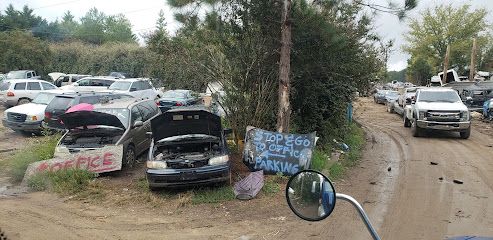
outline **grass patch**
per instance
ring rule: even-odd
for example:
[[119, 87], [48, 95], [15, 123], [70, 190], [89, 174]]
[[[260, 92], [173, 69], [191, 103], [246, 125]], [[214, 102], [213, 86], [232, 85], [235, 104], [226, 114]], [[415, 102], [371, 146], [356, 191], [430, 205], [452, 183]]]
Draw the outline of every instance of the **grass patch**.
[[333, 179], [337, 179], [343, 176], [347, 168], [356, 165], [359, 160], [360, 159], [365, 142], [365, 137], [363, 129], [353, 122], [348, 128], [348, 134], [345, 135], [343, 142], [347, 144], [350, 148], [350, 150], [344, 154], [342, 154], [338, 162], [331, 165], [328, 170], [329, 172], [329, 176]]
[[193, 190], [193, 194], [191, 198], [191, 203], [193, 204], [214, 203], [218, 203], [226, 201], [234, 200], [235, 198], [233, 190], [234, 189], [230, 186], [221, 186], [223, 187], [211, 188], [205, 188], [197, 190]]
[[29, 178], [27, 183], [30, 188], [37, 191], [48, 190], [64, 195], [69, 195], [81, 193], [87, 191], [89, 184], [96, 174], [86, 170], [76, 169], [67, 169], [56, 171], [39, 173]]
[[9, 157], [7, 161], [10, 166], [10, 174], [14, 182], [20, 182], [23, 178], [28, 165], [34, 162], [48, 159], [53, 158], [54, 151], [60, 137], [59, 135], [54, 135], [50, 136], [46, 136], [32, 139], [24, 148], [17, 150], [14, 154]]
[[326, 153], [319, 149], [315, 149], [313, 153], [311, 165], [311, 169], [319, 171], [323, 171], [327, 166], [327, 162], [329, 158]]

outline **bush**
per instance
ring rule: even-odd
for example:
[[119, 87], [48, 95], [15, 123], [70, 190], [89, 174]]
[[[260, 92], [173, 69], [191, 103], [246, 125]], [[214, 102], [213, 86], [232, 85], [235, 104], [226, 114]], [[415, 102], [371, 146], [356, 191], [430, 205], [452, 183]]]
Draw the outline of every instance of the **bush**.
[[10, 158], [8, 161], [11, 166], [11, 174], [13, 182], [20, 182], [23, 178], [28, 165], [34, 162], [39, 161], [45, 160], [53, 158], [54, 150], [57, 144], [60, 137], [59, 135], [52, 135], [33, 139], [31, 142], [29, 142], [25, 148], [17, 150]]
[[28, 185], [31, 189], [39, 191], [46, 190], [53, 191], [60, 194], [67, 195], [79, 193], [84, 192], [89, 184], [90, 180], [94, 178], [96, 174], [86, 170], [76, 169], [66, 169], [57, 171], [39, 173], [33, 176], [28, 179]]

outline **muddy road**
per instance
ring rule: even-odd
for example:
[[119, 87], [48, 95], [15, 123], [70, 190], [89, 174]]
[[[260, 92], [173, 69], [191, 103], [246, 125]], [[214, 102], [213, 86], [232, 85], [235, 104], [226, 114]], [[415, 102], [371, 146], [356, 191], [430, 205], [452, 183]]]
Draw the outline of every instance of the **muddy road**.
[[[335, 182], [336, 191], [353, 196], [363, 204], [382, 239], [442, 239], [449, 236], [468, 235], [493, 236], [493, 150], [492, 146], [493, 138], [474, 129], [470, 139], [462, 140], [456, 134], [433, 133], [424, 138], [413, 138], [409, 129], [403, 127], [402, 121], [398, 115], [386, 113], [384, 105], [377, 105], [368, 99], [360, 99], [355, 105], [355, 117], [363, 126], [367, 134], [367, 143], [363, 158], [359, 164], [348, 171], [344, 178]], [[234, 201], [218, 204], [189, 205], [178, 207], [168, 204], [150, 207], [137, 201], [130, 205], [118, 204], [119, 196], [127, 194], [124, 188], [115, 193], [112, 204], [107, 201], [99, 203], [73, 200], [46, 193], [33, 193], [0, 199], [0, 227], [11, 239], [309, 239], [369, 239], [370, 237], [355, 211], [346, 203], [339, 201], [331, 217], [321, 222], [310, 223], [300, 220], [291, 213], [285, 201], [283, 191], [271, 196], [263, 196], [248, 202]], [[461, 180], [463, 184], [452, 183], [454, 179]]]

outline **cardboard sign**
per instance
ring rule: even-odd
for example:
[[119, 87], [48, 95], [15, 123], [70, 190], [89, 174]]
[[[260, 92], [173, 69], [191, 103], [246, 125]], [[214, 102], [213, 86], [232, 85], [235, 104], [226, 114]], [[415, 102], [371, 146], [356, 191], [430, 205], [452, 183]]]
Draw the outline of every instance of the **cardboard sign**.
[[96, 173], [100, 173], [121, 170], [122, 166], [123, 150], [122, 144], [117, 146], [106, 146], [102, 148], [87, 150], [72, 154], [68, 152], [68, 149], [63, 148], [62, 151], [55, 154], [55, 158], [47, 160], [35, 162], [29, 165], [26, 171], [24, 178], [25, 179], [37, 173], [48, 171], [55, 171], [63, 169], [69, 169], [73, 168], [80, 169], [84, 169]]
[[251, 127], [248, 127], [245, 139], [245, 146], [243, 154], [243, 161], [252, 170], [263, 170], [267, 174], [275, 174], [279, 172], [289, 176], [294, 174], [300, 170], [309, 168], [316, 139], [316, 133], [306, 134], [288, 134], [273, 132]]

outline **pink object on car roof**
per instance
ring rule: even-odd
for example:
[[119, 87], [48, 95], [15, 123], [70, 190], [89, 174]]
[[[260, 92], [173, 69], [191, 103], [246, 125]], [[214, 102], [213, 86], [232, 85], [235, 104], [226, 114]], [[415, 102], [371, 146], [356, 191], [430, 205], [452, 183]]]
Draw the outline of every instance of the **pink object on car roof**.
[[75, 105], [69, 108], [66, 112], [67, 113], [82, 111], [92, 111], [94, 110], [94, 106], [91, 104], [85, 103], [81, 103], [76, 105]]

